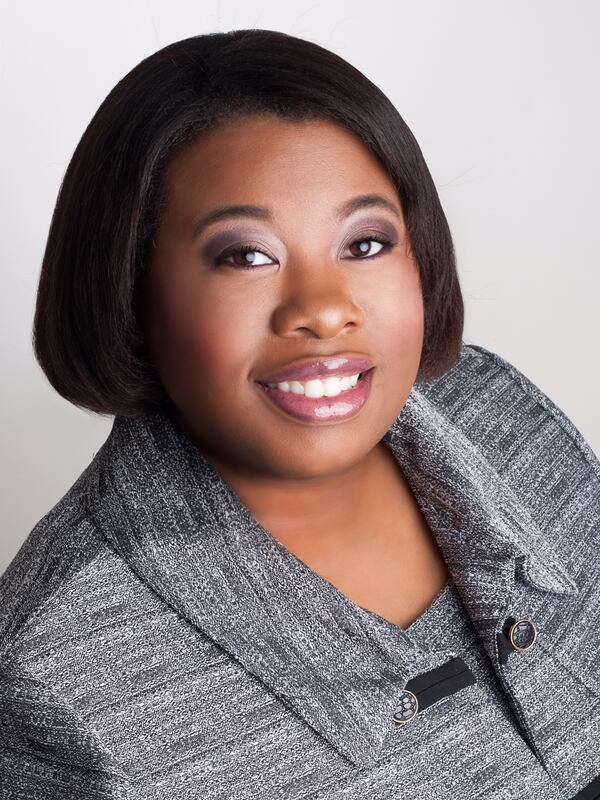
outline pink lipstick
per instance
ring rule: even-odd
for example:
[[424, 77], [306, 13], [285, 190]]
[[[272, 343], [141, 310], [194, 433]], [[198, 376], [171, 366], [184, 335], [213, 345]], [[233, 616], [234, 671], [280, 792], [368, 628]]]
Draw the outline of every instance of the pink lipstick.
[[303, 381], [319, 378], [323, 379], [332, 376], [349, 376], [364, 372], [374, 367], [373, 362], [367, 358], [357, 357], [336, 356], [298, 363], [266, 377], [259, 379], [259, 383], [265, 384], [296, 380]]
[[[337, 359], [338, 365], [330, 369], [329, 374], [322, 369], [322, 361], [318, 367], [318, 362], [290, 369], [269, 377], [268, 383], [278, 383], [286, 381], [324, 379], [333, 375], [340, 377], [354, 375], [360, 372], [359, 379], [354, 387], [342, 391], [338, 395], [329, 397], [325, 396], [315, 398], [269, 386], [261, 380], [256, 383], [270, 402], [287, 414], [306, 422], [323, 423], [345, 421], [355, 416], [365, 404], [370, 394], [374, 367], [371, 362], [365, 359]], [[310, 374], [306, 376], [307, 368]]]

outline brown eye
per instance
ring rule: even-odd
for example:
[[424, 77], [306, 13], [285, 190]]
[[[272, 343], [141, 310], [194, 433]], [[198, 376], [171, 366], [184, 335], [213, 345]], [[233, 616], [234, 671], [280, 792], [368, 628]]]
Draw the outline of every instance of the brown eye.
[[[392, 242], [383, 237], [371, 235], [355, 240], [350, 244], [349, 249], [358, 244], [358, 253], [353, 253], [353, 255], [357, 255], [358, 258], [373, 258], [381, 254], [386, 251], [392, 246]], [[381, 248], [374, 253], [370, 253], [371, 247], [373, 243], [381, 245]]]
[[[257, 245], [252, 242], [227, 249], [214, 259], [214, 266], [226, 265], [238, 269], [254, 269], [272, 263], [271, 257]], [[351, 242], [349, 249], [355, 260], [366, 260], [377, 257], [393, 247], [395, 243], [385, 237], [378, 234], [376, 235], [367, 235]], [[374, 254], [370, 252], [374, 243], [381, 246]], [[350, 249], [358, 245], [358, 253]]]
[[[225, 264], [240, 269], [251, 269], [255, 267], [264, 266], [266, 262], [261, 262], [260, 255], [269, 260], [269, 256], [263, 251], [253, 244], [247, 244], [226, 251], [215, 259], [215, 265]], [[239, 262], [226, 260], [238, 256], [240, 260]]]

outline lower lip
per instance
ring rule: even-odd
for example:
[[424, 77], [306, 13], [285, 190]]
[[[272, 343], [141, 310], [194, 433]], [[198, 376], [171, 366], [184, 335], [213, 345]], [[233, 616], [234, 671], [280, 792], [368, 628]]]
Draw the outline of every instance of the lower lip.
[[354, 417], [364, 405], [370, 394], [373, 368], [363, 374], [354, 388], [343, 392], [335, 397], [308, 398], [304, 395], [287, 392], [258, 383], [257, 384], [264, 393], [275, 405], [294, 418], [313, 423], [324, 423], [344, 421]]

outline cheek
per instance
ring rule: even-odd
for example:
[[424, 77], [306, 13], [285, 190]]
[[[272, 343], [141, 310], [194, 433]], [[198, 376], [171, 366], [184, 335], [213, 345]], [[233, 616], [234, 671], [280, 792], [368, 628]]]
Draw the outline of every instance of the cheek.
[[414, 268], [398, 273], [390, 280], [381, 284], [378, 294], [378, 307], [374, 312], [382, 339], [391, 350], [419, 360], [423, 341], [424, 329], [424, 304], [418, 270]]
[[187, 383], [195, 383], [199, 380], [215, 385], [229, 382], [242, 374], [245, 368], [250, 369], [259, 322], [252, 317], [247, 308], [233, 308], [221, 291], [217, 297], [208, 287], [191, 292], [173, 291], [163, 294], [154, 337], [161, 359], [163, 370], [176, 374]]

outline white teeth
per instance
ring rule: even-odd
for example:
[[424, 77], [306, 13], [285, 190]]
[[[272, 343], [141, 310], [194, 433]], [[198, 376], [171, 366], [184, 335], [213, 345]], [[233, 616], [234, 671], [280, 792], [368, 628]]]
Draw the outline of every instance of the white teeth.
[[345, 391], [354, 387], [358, 381], [360, 373], [354, 375], [342, 377], [329, 377], [322, 379], [314, 379], [303, 382], [297, 381], [274, 383], [266, 384], [271, 388], [277, 388], [285, 392], [289, 392], [297, 394], [303, 394], [308, 397], [314, 398], [327, 397], [334, 397]]

